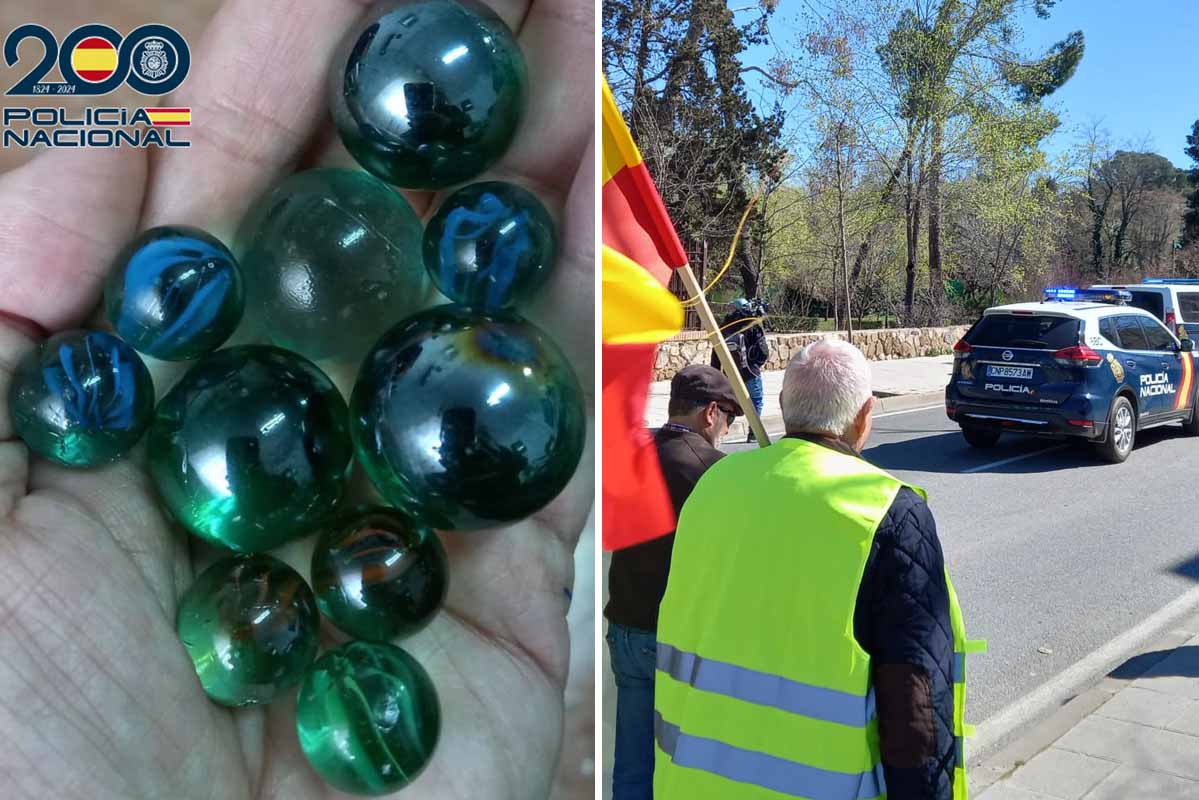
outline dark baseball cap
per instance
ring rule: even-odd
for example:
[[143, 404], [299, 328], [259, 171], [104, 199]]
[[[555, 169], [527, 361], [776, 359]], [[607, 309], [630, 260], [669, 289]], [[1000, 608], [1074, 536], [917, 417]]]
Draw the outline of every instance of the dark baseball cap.
[[732, 409], [738, 415], [742, 415], [741, 405], [737, 400], [729, 380], [721, 371], [706, 365], [693, 365], [682, 368], [672, 379], [670, 395], [672, 399], [691, 400], [699, 403], [718, 402], [723, 408]]

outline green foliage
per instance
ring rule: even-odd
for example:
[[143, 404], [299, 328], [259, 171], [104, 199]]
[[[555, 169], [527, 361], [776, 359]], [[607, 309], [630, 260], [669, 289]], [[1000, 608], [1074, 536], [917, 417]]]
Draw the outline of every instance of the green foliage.
[[1194, 161], [1194, 166], [1190, 172], [1189, 179], [1194, 188], [1187, 197], [1184, 221], [1183, 240], [1184, 244], [1192, 244], [1199, 243], [1199, 120], [1193, 123], [1191, 131], [1186, 137], [1187, 146], [1184, 152]]

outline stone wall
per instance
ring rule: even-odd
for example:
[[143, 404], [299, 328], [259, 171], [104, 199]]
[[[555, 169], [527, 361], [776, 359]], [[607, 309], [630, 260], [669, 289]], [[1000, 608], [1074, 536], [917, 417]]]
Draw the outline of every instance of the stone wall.
[[[969, 326], [953, 326], [940, 328], [903, 328], [855, 331], [854, 342], [872, 361], [948, 354]], [[687, 331], [659, 345], [654, 380], [668, 380], [682, 367], [692, 364], [708, 364], [711, 356], [711, 347], [704, 332]], [[811, 332], [813, 333], [767, 334], [770, 345], [770, 359], [765, 366], [766, 370], [782, 370], [793, 356], [804, 346], [827, 336], [845, 338], [845, 332]]]

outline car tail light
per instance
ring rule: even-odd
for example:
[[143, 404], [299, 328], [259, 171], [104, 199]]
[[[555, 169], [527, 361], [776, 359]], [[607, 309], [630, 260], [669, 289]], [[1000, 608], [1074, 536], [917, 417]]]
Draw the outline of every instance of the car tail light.
[[965, 341], [965, 339], [960, 339], [953, 347], [953, 352], [957, 355], [961, 355], [970, 353], [972, 349], [970, 344]]
[[1103, 357], [1086, 345], [1077, 345], [1072, 347], [1061, 349], [1055, 352], [1053, 356], [1059, 363], [1068, 366], [1079, 366], [1090, 367], [1097, 366], [1103, 362]]
[[946, 403], [945, 408], [948, 419], [954, 419], [956, 412], [956, 406], [950, 403]]
[[1017, 315], [1033, 315], [1033, 311], [1017, 310], [1010, 313]]
[[1083, 427], [1093, 427], [1094, 424], [1093, 421], [1084, 419], [1078, 420], [1070, 419], [1072, 420], [1067, 420], [1068, 424], [1072, 426]]
[[1177, 334], [1177, 328], [1176, 324], [1177, 320], [1175, 312], [1171, 311], [1167, 311], [1165, 318], [1165, 323], [1172, 333]]

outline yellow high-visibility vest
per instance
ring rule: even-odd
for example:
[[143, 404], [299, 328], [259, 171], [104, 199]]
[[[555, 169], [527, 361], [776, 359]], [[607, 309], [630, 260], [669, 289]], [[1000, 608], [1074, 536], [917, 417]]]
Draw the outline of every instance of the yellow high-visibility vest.
[[[869, 800], [886, 797], [869, 654], [854, 639], [854, 612], [861, 580], [876, 530], [904, 483], [865, 461], [805, 440], [784, 439], [767, 448], [725, 457], [703, 475], [680, 514], [666, 593], [660, 609], [655, 694], [655, 800], [777, 800], [784, 797], [817, 800]], [[958, 752], [954, 800], [967, 800], [963, 736], [972, 732], [964, 723], [966, 653], [985, 650], [985, 643], [967, 641], [955, 592], [947, 576], [954, 641], [954, 718]]]

